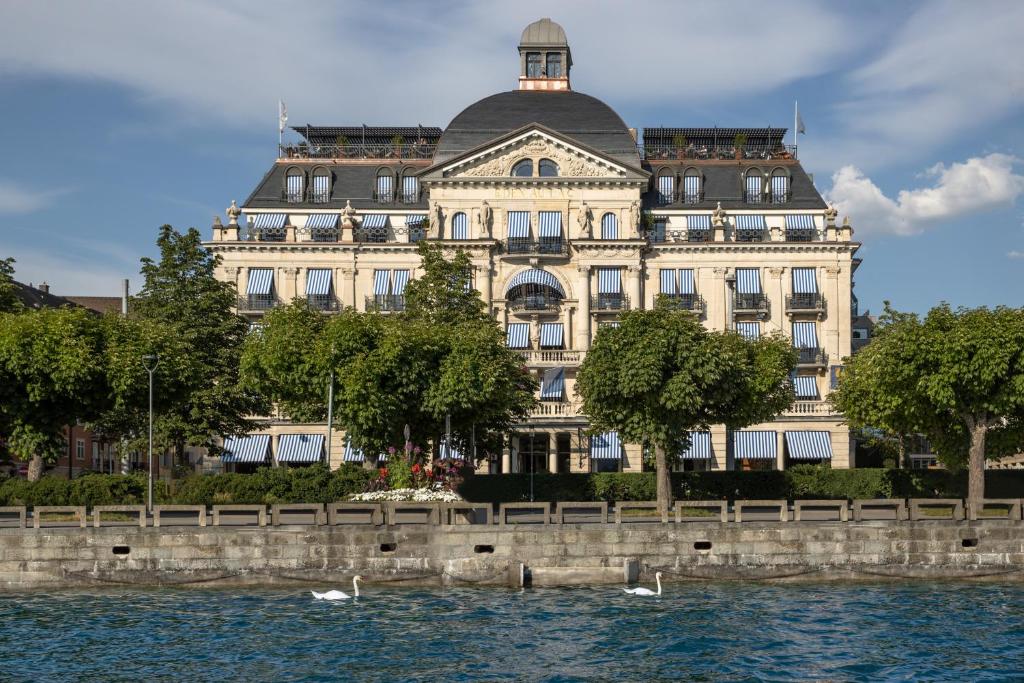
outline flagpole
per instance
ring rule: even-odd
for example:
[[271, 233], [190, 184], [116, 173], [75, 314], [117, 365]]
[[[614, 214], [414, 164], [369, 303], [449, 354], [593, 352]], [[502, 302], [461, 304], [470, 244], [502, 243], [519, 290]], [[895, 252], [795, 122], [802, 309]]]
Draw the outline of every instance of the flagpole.
[[797, 146], [798, 124], [799, 117], [798, 110], [798, 103], [796, 100], [794, 103], [794, 117], [793, 136], [794, 156], [796, 153]]

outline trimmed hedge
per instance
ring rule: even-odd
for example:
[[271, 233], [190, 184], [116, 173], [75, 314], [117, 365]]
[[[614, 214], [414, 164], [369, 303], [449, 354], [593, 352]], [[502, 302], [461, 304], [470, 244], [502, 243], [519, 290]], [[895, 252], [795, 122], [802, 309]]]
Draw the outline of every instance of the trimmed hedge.
[[[88, 474], [72, 480], [55, 477], [44, 477], [35, 483], [14, 477], [0, 482], [0, 506], [24, 505], [29, 506], [63, 506], [68, 505], [81, 506], [142, 504], [146, 502], [147, 488], [147, 479], [145, 475], [124, 475]], [[165, 482], [154, 481], [154, 497], [162, 503], [168, 497]]]

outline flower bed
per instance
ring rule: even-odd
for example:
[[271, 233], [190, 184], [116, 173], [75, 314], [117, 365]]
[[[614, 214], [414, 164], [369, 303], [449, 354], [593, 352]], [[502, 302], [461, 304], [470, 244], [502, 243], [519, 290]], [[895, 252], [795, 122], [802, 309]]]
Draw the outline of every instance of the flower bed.
[[350, 500], [360, 502], [401, 501], [422, 502], [462, 502], [463, 498], [451, 490], [419, 488], [402, 488], [396, 489], [373, 491], [353, 495]]

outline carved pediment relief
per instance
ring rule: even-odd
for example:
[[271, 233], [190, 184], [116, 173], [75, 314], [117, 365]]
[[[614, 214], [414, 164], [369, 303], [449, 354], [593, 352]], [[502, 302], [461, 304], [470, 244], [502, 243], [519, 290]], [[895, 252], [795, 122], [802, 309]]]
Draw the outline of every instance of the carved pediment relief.
[[559, 165], [559, 177], [593, 177], [597, 178], [620, 177], [625, 176], [625, 170], [614, 164], [557, 141], [548, 138], [538, 133], [511, 145], [504, 145], [490, 152], [485, 152], [473, 158], [452, 166], [444, 174], [450, 177], [510, 177], [513, 164], [524, 158], [532, 158], [536, 162], [542, 158], [550, 159]]

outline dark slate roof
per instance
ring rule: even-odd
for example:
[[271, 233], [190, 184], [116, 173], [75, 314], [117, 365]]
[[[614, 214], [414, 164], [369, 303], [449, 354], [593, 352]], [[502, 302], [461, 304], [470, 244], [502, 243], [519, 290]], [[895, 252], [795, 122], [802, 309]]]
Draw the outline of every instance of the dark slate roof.
[[308, 124], [304, 126], [292, 126], [292, 130], [300, 134], [310, 143], [314, 145], [335, 145], [339, 136], [347, 138], [349, 144], [390, 144], [393, 137], [397, 135], [402, 137], [410, 144], [422, 139], [427, 144], [436, 144], [442, 133], [441, 129], [437, 127], [411, 126], [405, 127], [353, 126], [312, 126]]
[[[243, 208], [254, 209], [264, 208], [305, 210], [314, 209], [340, 209], [345, 206], [346, 200], [350, 200], [353, 207], [358, 209], [375, 208], [379, 209], [394, 208], [427, 209], [426, 192], [417, 203], [397, 203], [383, 204], [375, 201], [373, 197], [378, 169], [386, 168], [399, 177], [405, 174], [420, 174], [425, 168], [425, 164], [415, 165], [395, 160], [379, 160], [378, 162], [338, 163], [327, 162], [314, 164], [304, 163], [294, 165], [308, 171], [321, 167], [328, 168], [332, 177], [332, 190], [329, 202], [315, 204], [308, 202], [290, 204], [284, 200], [285, 175], [291, 164], [275, 163], [243, 205]], [[396, 189], [401, 187], [399, 179], [396, 183]]]
[[[792, 161], [781, 163], [769, 161], [758, 163], [748, 161], [732, 163], [695, 163], [686, 161], [678, 163], [645, 163], [644, 168], [652, 173], [652, 186], [643, 196], [644, 207], [655, 212], [660, 209], [714, 209], [719, 201], [724, 209], [744, 210], [825, 209], [827, 205], [813, 184], [810, 178], [798, 163]], [[791, 200], [784, 204], [748, 204], [743, 201], [741, 175], [754, 166], [767, 174], [777, 167], [784, 167], [791, 172]], [[654, 178], [662, 168], [669, 168], [681, 175], [688, 168], [695, 168], [703, 174], [704, 201], [696, 204], [680, 204], [658, 205]]]
[[433, 163], [443, 162], [510, 132], [535, 123], [540, 124], [631, 166], [640, 167], [636, 144], [626, 125], [618, 114], [602, 101], [579, 92], [556, 92], [510, 91], [489, 96], [469, 106], [454, 118], [441, 136]]
[[121, 308], [121, 297], [93, 296], [58, 296], [29, 285], [15, 281], [16, 293], [19, 299], [26, 308], [33, 309], [69, 307], [88, 309], [96, 313], [119, 312]]

